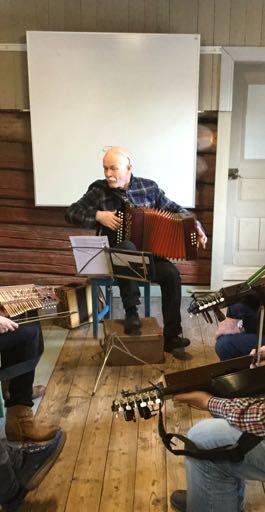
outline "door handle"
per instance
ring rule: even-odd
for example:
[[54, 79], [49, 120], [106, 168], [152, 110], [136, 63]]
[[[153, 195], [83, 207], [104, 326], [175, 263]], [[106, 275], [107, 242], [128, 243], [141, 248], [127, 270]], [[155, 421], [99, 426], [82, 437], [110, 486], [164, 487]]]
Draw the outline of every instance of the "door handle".
[[228, 171], [228, 179], [231, 180], [235, 180], [239, 178], [241, 178], [241, 177], [239, 173], [239, 169], [235, 168], [229, 168]]

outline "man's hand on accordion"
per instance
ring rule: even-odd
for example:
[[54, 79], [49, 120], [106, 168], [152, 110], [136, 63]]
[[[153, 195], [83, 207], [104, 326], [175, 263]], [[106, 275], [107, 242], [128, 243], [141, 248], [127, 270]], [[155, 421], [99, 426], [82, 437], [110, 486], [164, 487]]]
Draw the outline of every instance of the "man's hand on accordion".
[[121, 224], [121, 220], [116, 214], [117, 211], [104, 211], [98, 210], [96, 214], [96, 221], [114, 231], [118, 230]]
[[207, 239], [207, 237], [203, 229], [202, 228], [201, 223], [198, 221], [196, 221], [197, 230], [198, 240], [198, 247], [203, 247], [201, 248], [206, 249]]

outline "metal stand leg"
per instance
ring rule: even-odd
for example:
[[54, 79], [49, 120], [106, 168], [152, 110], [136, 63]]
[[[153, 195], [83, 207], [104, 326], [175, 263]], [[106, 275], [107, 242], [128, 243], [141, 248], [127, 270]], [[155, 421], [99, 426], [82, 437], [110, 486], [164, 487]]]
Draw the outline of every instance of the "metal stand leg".
[[[131, 353], [131, 352], [120, 338], [116, 333], [113, 333], [106, 338], [105, 337], [106, 342], [105, 349], [105, 354], [103, 362], [99, 372], [92, 392], [92, 396], [94, 396], [96, 392], [100, 378], [104, 369], [110, 354], [113, 348], [115, 348], [121, 352], [131, 356], [133, 359], [138, 361], [142, 363], [143, 364], [150, 364], [146, 361], [145, 361]], [[122, 347], [116, 344], [115, 341], [118, 341], [122, 346]]]
[[107, 362], [109, 356], [113, 347], [112, 338], [110, 337], [107, 344], [106, 349], [105, 356], [101, 367], [96, 380], [92, 393], [92, 396], [94, 396], [96, 392], [99, 381], [101, 377], [103, 371]]

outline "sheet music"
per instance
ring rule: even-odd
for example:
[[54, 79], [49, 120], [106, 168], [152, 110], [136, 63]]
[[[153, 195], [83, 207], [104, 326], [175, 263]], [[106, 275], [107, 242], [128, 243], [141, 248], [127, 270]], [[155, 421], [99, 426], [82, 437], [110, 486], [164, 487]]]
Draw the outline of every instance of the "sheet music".
[[109, 251], [112, 268], [112, 272], [114, 276], [121, 278], [128, 279], [133, 279], [143, 281], [151, 281], [154, 277], [154, 269], [153, 256], [150, 252], [129, 251], [116, 248], [112, 248], [107, 251]]
[[104, 248], [109, 247], [108, 236], [69, 236], [73, 251], [77, 272], [79, 275], [111, 275], [111, 269], [109, 260], [109, 256], [104, 250]]

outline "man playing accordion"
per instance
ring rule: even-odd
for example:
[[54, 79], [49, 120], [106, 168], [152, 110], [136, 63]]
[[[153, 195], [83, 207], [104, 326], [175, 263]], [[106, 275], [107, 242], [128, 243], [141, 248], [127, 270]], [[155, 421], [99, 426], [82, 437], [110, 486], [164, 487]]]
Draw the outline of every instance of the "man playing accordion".
[[[117, 246], [113, 239], [113, 233], [119, 229], [121, 221], [116, 213], [126, 203], [139, 207], [153, 208], [174, 213], [188, 214], [187, 210], [169, 199], [153, 180], [137, 177], [132, 174], [132, 167], [131, 158], [126, 149], [119, 147], [112, 147], [104, 155], [103, 164], [105, 179], [96, 181], [90, 185], [83, 197], [69, 207], [66, 218], [69, 222], [86, 228], [100, 230], [102, 235], [108, 235], [111, 246]], [[155, 257], [155, 282], [159, 284], [161, 288], [163, 321], [164, 321], [164, 350], [178, 357], [178, 350], [190, 345], [190, 341], [182, 336], [182, 331], [180, 310], [181, 302], [181, 282], [180, 275], [175, 265], [165, 258]], [[137, 310], [140, 294], [137, 282], [133, 280], [119, 280], [121, 298], [125, 312], [125, 332], [130, 335], [139, 332], [141, 323]], [[199, 243], [204, 249], [208, 240], [200, 223], [196, 220], [196, 226]], [[130, 250], [137, 250], [130, 240], [125, 240], [119, 244], [119, 248]]]

